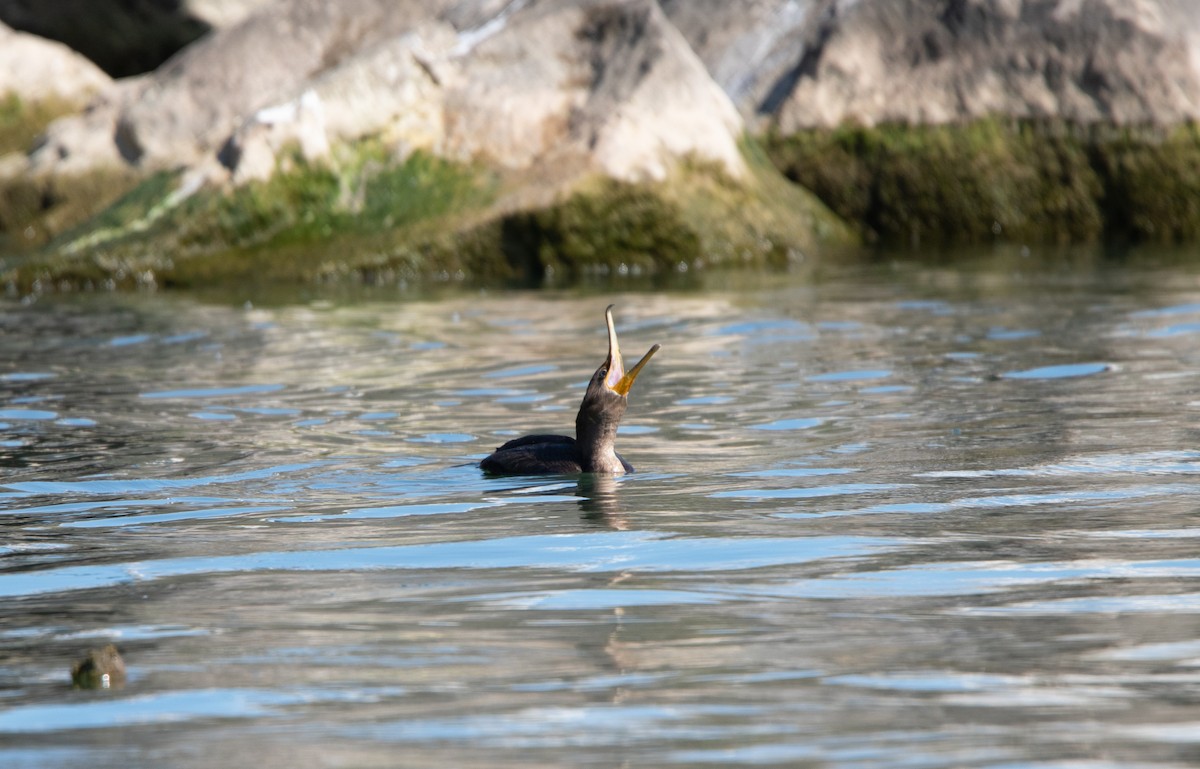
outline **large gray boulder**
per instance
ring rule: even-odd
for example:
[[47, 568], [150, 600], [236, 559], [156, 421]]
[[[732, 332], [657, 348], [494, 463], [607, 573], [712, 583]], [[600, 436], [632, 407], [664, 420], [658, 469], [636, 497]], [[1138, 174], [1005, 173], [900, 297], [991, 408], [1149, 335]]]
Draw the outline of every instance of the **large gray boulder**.
[[336, 4], [320, 0], [289, 0], [269, 5], [237, 24], [192, 45], [146, 79], [134, 98], [124, 100], [117, 111], [115, 137], [122, 156], [130, 163], [150, 168], [196, 164], [220, 148], [234, 130], [255, 113], [376, 42], [406, 31], [431, 10], [437, 11], [437, 3], [417, 0], [342, 0]]
[[117, 87], [102, 95], [85, 114], [61, 119], [50, 126], [39, 150], [30, 156], [30, 170], [39, 174], [74, 173], [113, 166], [131, 166], [148, 170], [206, 165], [234, 131], [254, 113], [302, 87], [305, 82], [363, 47], [406, 28], [423, 14], [420, 0], [349, 0], [330, 4], [317, 0], [275, 0], [242, 17], [240, 21], [197, 42], [152, 74], [120, 80]]
[[607, 176], [628, 181], [665, 178], [671, 165], [687, 155], [716, 162], [736, 177], [743, 172], [737, 144], [743, 125], [729, 99], [708, 75], [700, 61], [653, 0], [633, 0], [622, 2], [542, 3], [517, 12], [498, 30], [463, 43], [447, 63], [446, 152], [461, 159], [484, 157], [509, 168], [578, 161]]
[[1096, 123], [1169, 125], [1200, 118], [1200, 4], [1186, 0], [756, 0], [740, 5], [714, 0], [663, 0], [664, 8], [743, 112], [786, 133], [802, 128], [853, 122], [866, 125], [888, 122], [930, 124], [997, 116]]
[[[400, 158], [415, 149], [504, 169], [551, 168], [563, 175], [595, 172], [626, 180], [663, 178], [673, 164], [688, 155], [719, 163], [736, 177], [744, 171], [737, 145], [743, 126], [733, 105], [653, 0], [586, 0], [500, 3], [351, 0], [334, 4], [311, 0], [277, 2], [196, 43], [151, 76], [127, 82], [85, 115], [56, 122], [30, 164], [49, 174], [67, 165], [124, 163], [143, 169], [191, 167], [212, 175], [229, 173], [236, 182], [269, 176], [284, 149], [296, 146], [310, 159], [327, 156], [339, 145], [369, 137], [383, 140]], [[97, 147], [98, 136], [111, 146]]]

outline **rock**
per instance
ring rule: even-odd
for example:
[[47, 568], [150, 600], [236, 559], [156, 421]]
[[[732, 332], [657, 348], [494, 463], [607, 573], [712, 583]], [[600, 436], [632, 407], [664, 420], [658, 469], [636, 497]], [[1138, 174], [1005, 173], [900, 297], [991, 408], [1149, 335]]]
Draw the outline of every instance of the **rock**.
[[273, 0], [56, 0], [49, 2], [34, 0], [0, 0], [0, 20], [13, 28], [65, 44], [89, 59], [113, 77], [127, 77], [152, 71], [184, 47], [216, 28], [231, 26]]
[[462, 42], [460, 73], [447, 87], [447, 152], [451, 157], [489, 159], [502, 166], [516, 169], [575, 157], [595, 171], [615, 179], [633, 181], [664, 178], [672, 164], [689, 155], [719, 164], [732, 176], [741, 176], [744, 171], [737, 144], [744, 126], [728, 98], [710, 78], [698, 58], [652, 0], [626, 2], [575, 2], [533, 7], [514, 14], [500, 30], [477, 41]]
[[1200, 6], [1180, 0], [865, 0], [825, 0], [809, 11], [803, 45], [793, 52], [792, 65], [758, 106], [782, 132], [852, 122], [868, 125], [890, 122], [933, 124], [995, 116], [1125, 125], [1172, 125], [1200, 118]]
[[734, 5], [715, 0], [661, 0], [665, 10], [742, 113], [757, 128], [770, 123], [785, 133], [808, 127], [895, 122], [930, 124], [997, 116], [1096, 123], [1172, 125], [1200, 116], [1200, 7], [1182, 0], [843, 0], [758, 0]]
[[36, 147], [28, 155], [26, 172], [38, 176], [68, 176], [82, 174], [101, 169], [123, 168], [127, 165], [114, 140], [117, 114], [121, 103], [140, 87], [137, 81], [117, 81], [114, 86], [95, 98], [85, 111], [60, 118], [50, 123]]
[[506, 169], [545, 168], [591, 170], [623, 180], [662, 179], [674, 160], [689, 155], [717, 163], [735, 176], [743, 172], [737, 142], [744, 126], [730, 99], [757, 130], [770, 126], [786, 134], [807, 127], [890, 122], [938, 123], [992, 116], [1129, 124], [1172, 124], [1200, 117], [1200, 8], [1180, 0], [759, 0], [736, 4], [711, 0], [586, 0], [555, 2], [484, 0], [350, 0], [333, 4], [319, 0], [193, 0], [194, 9], [229, 24], [196, 42], [149, 76], [123, 81], [82, 116], [53, 125], [31, 165], [47, 172], [124, 163], [147, 171], [182, 166], [217, 169], [217, 154], [238, 182], [269, 176], [285, 147], [296, 146], [308, 160], [328, 155], [339, 143], [377, 136], [402, 156], [416, 149]]
[[87, 655], [73, 665], [71, 671], [73, 686], [80, 689], [100, 689], [123, 688], [126, 678], [126, 669], [124, 661], [115, 645], [109, 644], [102, 648], [90, 650]]
[[79, 107], [95, 94], [112, 86], [112, 79], [84, 57], [72, 51], [65, 45], [13, 30], [0, 23], [0, 99], [13, 94], [25, 102], [34, 102], [50, 99]]
[[[592, 171], [626, 181], [664, 178], [673, 162], [688, 156], [717, 163], [734, 177], [744, 172], [738, 145], [743, 126], [736, 110], [653, 0], [576, 0], [559, 3], [512, 3], [489, 15], [490, 0], [457, 4], [355, 0], [334, 4], [308, 0], [275, 4], [197, 43], [150, 76], [123, 83], [115, 97], [97, 105], [86, 115], [54, 124], [31, 163], [47, 172], [64, 163], [75, 169], [121, 161], [145, 170], [212, 165], [218, 154], [237, 182], [267, 177], [285, 147], [295, 146], [310, 160], [327, 155], [336, 145], [369, 137], [383, 139], [401, 158], [415, 149], [504, 169], [548, 168], [559, 176]], [[96, 145], [111, 136], [111, 149]]]
[[224, 145], [235, 129], [260, 110], [306, 89], [313, 78], [374, 43], [405, 31], [431, 10], [422, 3], [361, 0], [327, 3], [320, 0], [295, 0], [270, 6], [239, 24], [196, 43], [151, 76], [142, 90], [121, 109], [116, 126], [122, 153], [131, 163], [151, 169], [194, 164]]
[[817, 0], [749, 0], [733, 4], [725, 0], [660, 0], [663, 10], [702, 61], [713, 78], [730, 97], [743, 117], [753, 125], [764, 116], [760, 108], [776, 84], [784, 80], [804, 52], [810, 19]]
[[309, 161], [329, 155], [331, 142], [348, 142], [375, 135], [394, 148], [399, 157], [418, 149], [439, 150], [444, 142], [444, 109], [442, 83], [432, 67], [443, 69], [458, 39], [451, 26], [433, 21], [375, 45], [333, 67], [305, 85], [303, 92], [288, 101], [259, 110], [231, 136], [220, 158], [233, 171], [235, 183], [267, 178], [275, 172], [279, 153], [294, 145]]
[[306, 83], [303, 92], [272, 109], [260, 111], [233, 135], [226, 158], [238, 181], [262, 177], [273, 170], [272, 160], [284, 146], [297, 145], [310, 160], [326, 146], [378, 135], [401, 156], [420, 148], [449, 158], [507, 169], [544, 168], [590, 170], [625, 181], [664, 178], [672, 161], [690, 154], [719, 163], [734, 177], [743, 171], [737, 140], [743, 128], [734, 108], [654, 2], [577, 2], [513, 9], [462, 30], [440, 21], [426, 22], [353, 55]]
[[[276, 0], [184, 0], [181, 4], [174, 0], [187, 15], [204, 23], [214, 29], [223, 29], [238, 24], [260, 9], [267, 6]], [[89, 0], [94, 4], [96, 0]]]
[[146, 171], [185, 166], [215, 165], [214, 153], [226, 144], [234, 131], [260, 110], [303, 92], [309, 80], [361, 48], [407, 26], [422, 14], [420, 2], [388, 3], [381, 0], [349, 0], [335, 4], [311, 0], [280, 2], [194, 44], [152, 75], [120, 81], [121, 88], [81, 116], [65, 118], [50, 125], [44, 145], [31, 155], [31, 168], [43, 173], [78, 172], [125, 163]]

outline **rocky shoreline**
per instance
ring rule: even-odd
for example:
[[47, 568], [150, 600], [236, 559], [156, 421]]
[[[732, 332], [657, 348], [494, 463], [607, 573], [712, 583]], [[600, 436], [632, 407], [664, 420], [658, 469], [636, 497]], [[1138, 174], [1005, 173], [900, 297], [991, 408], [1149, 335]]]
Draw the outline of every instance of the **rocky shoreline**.
[[[860, 241], [890, 245], [994, 242], [1194, 241], [1200, 232], [1200, 8], [1180, 0], [754, 0], [736, 5], [715, 0], [441, 0], [437, 2], [242, 0], [215, 11], [212, 0], [183, 8], [212, 27], [149, 73], [115, 79], [60, 43], [0, 27], [0, 165], [0, 272], [13, 291], [94, 285], [195, 285], [267, 274], [275, 280], [418, 280], [427, 275], [530, 282], [593, 270], [661, 271], [724, 264], [786, 264]], [[0, 2], [0, 20], [15, 22], [10, 9]]]

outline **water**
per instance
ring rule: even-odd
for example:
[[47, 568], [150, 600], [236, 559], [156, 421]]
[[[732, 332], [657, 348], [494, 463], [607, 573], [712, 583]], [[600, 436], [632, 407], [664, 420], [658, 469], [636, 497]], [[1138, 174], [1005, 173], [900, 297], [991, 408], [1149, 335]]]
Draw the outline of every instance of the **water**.
[[[176, 296], [66, 297], [0, 309], [0, 767], [481, 766], [1177, 767], [1200, 763], [1200, 269], [1074, 263], [1045, 271], [1004, 260], [954, 269], [912, 265], [829, 268], [804, 276], [714, 276], [708, 290], [619, 293], [472, 293], [309, 301], [257, 309]], [[612, 301], [626, 354], [664, 344], [634, 388], [619, 447], [640, 472], [626, 478], [484, 478], [471, 464], [518, 431], [570, 430], [584, 383], [604, 355], [603, 306]], [[124, 689], [72, 691], [70, 662], [113, 640], [129, 665]]]

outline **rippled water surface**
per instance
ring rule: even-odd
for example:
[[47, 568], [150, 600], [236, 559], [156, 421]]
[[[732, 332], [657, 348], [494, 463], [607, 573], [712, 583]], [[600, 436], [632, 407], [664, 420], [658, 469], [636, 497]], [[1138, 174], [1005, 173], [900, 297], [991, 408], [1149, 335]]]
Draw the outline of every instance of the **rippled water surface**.
[[[1196, 270], [1086, 265], [1039, 271], [1011, 263], [956, 269], [884, 266], [831, 269], [814, 276], [714, 277], [708, 290], [618, 293], [484, 293], [297, 302], [272, 308], [206, 303], [182, 295], [58, 298], [0, 307], [0, 767], [630, 766], [1063, 767], [1191, 766], [1200, 763], [1200, 283]], [[664, 345], [634, 388], [619, 447], [640, 472], [624, 478], [485, 478], [472, 464], [519, 431], [570, 431], [585, 382], [604, 356], [603, 307], [612, 301], [626, 354]], [[112, 640], [129, 664], [124, 689], [72, 690], [71, 661]]]

